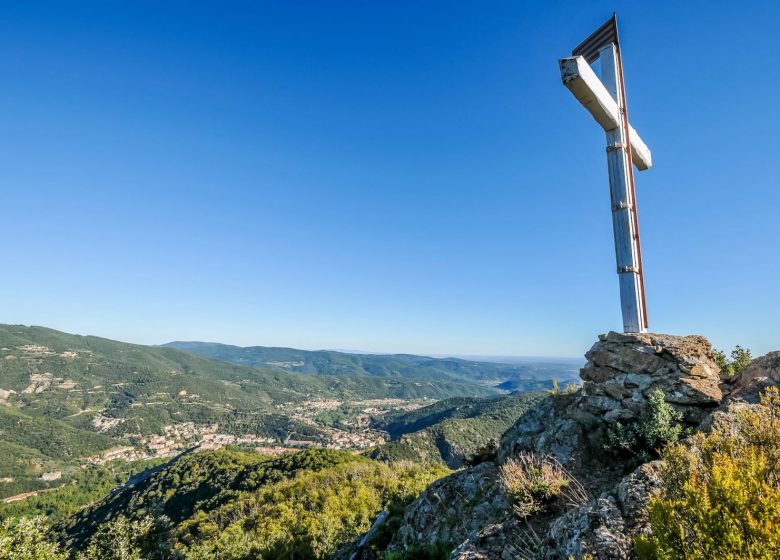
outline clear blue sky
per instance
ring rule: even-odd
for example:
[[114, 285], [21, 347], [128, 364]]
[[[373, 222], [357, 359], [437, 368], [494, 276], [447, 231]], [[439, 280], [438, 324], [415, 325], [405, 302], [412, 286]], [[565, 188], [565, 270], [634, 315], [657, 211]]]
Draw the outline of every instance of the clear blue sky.
[[756, 354], [780, 348], [780, 185], [778, 179], [779, 73], [774, 70], [780, 3], [694, 2], [139, 2], [6, 2], [0, 6], [0, 182], [2, 186], [0, 320], [145, 343], [194, 338], [234, 343], [445, 354], [581, 355], [601, 332], [620, 327], [603, 132], [560, 83], [557, 61], [616, 9], [619, 13], [632, 122], [654, 152], [655, 168], [636, 177], [651, 329], [660, 332], [705, 334], [718, 346], [748, 345]]

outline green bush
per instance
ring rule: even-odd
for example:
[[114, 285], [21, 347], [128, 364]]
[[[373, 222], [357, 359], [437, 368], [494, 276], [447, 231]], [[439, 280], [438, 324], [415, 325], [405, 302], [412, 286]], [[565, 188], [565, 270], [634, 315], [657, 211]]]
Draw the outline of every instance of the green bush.
[[717, 364], [721, 370], [721, 377], [725, 379], [733, 378], [741, 373], [743, 369], [751, 363], [752, 357], [750, 350], [737, 345], [731, 353], [730, 360], [722, 350], [715, 350], [715, 359]]
[[179, 526], [172, 536], [178, 552], [188, 560], [219, 558], [225, 560], [263, 559], [286, 560], [301, 560], [327, 558], [339, 548], [353, 541], [368, 529], [381, 511], [398, 512], [433, 481], [449, 472], [445, 467], [438, 465], [388, 465], [353, 455], [351, 460], [315, 471], [302, 471], [292, 478], [264, 485], [254, 491], [240, 494], [233, 500], [209, 512], [199, 512]]
[[49, 539], [47, 526], [43, 517], [23, 518], [18, 521], [6, 520], [0, 525], [0, 558], [11, 560], [66, 560], [66, 555], [60, 551], [58, 546]]
[[85, 554], [80, 555], [79, 560], [145, 560], [146, 558], [142, 552], [145, 542], [154, 524], [152, 518], [148, 517], [138, 521], [130, 521], [123, 515], [102, 525], [92, 538]]
[[617, 422], [607, 430], [606, 449], [616, 453], [629, 455], [634, 457], [634, 462], [646, 462], [657, 456], [663, 447], [678, 440], [683, 432], [683, 428], [679, 423], [683, 416], [666, 402], [662, 390], [656, 390], [650, 394], [648, 405], [642, 413], [637, 421], [627, 425]]
[[780, 393], [773, 386], [762, 396], [761, 405], [744, 409], [738, 413], [735, 422], [716, 426], [710, 434], [696, 434], [689, 445], [676, 444], [669, 446], [664, 453], [661, 493], [649, 502], [648, 512], [652, 533], [636, 540], [636, 550], [640, 560], [670, 560], [681, 558], [688, 560], [736, 560], [740, 559], [767, 560], [780, 558]]

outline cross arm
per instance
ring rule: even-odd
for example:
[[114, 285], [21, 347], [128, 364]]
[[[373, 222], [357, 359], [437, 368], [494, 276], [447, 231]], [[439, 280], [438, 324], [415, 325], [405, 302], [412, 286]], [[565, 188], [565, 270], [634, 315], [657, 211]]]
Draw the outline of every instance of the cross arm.
[[[619, 116], [617, 104], [583, 57], [582, 56], [564, 58], [559, 61], [562, 81], [565, 85], [606, 131], [616, 129], [619, 125]], [[652, 166], [652, 158], [651, 151], [639, 136], [637, 132], [629, 125], [629, 131], [633, 164], [641, 171], [648, 169]]]

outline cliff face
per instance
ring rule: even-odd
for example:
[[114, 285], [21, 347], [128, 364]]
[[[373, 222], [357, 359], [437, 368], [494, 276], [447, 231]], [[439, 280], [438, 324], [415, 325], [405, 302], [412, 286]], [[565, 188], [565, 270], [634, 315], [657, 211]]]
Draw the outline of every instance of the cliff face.
[[[649, 396], [659, 389], [690, 429], [710, 426], [713, 415], [726, 418], [733, 406], [742, 406], [742, 397], [723, 400], [732, 388], [721, 381], [711, 346], [705, 337], [607, 333], [586, 353], [587, 365], [580, 371], [584, 387], [575, 393], [551, 395], [529, 411], [503, 436], [497, 459], [458, 472], [434, 484], [407, 508], [402, 525], [391, 542], [390, 550], [402, 551], [446, 541], [456, 546], [451, 558], [460, 560], [526, 558], [551, 560], [590, 557], [601, 560], [633, 558], [633, 536], [648, 529], [644, 506], [659, 484], [658, 461], [636, 466], [636, 462], [604, 451], [609, 426], [635, 421], [647, 407]], [[512, 512], [511, 502], [499, 480], [500, 465], [524, 452], [555, 457], [570, 475], [581, 483], [587, 495], [579, 503], [557, 504], [520, 521]], [[760, 369], [749, 372], [750, 377], [739, 387], [743, 396], [750, 396], [757, 377], [780, 377], [780, 352]]]

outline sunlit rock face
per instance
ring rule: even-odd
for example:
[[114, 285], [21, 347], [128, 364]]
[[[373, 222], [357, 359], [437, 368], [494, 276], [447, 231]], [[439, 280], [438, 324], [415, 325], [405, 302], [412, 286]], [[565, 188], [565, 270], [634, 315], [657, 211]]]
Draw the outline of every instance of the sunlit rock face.
[[780, 351], [774, 351], [755, 359], [753, 362], [744, 369], [735, 383], [736, 389], [742, 389], [751, 385], [754, 380], [761, 378], [767, 378], [768, 381], [775, 383], [780, 383]]
[[623, 334], [612, 332], [600, 336], [595, 345], [586, 353], [587, 363], [581, 370], [580, 376], [583, 380], [583, 392], [579, 407], [607, 422], [634, 420], [644, 408], [651, 393], [659, 389], [665, 394], [665, 400], [681, 410], [687, 423], [698, 424], [710, 410], [718, 405], [724, 397], [720, 374], [711, 345], [703, 336], [676, 336], [660, 334]]
[[576, 465], [582, 456], [601, 449], [604, 427], [615, 422], [627, 423], [637, 419], [647, 405], [649, 394], [661, 389], [667, 401], [680, 411], [688, 424], [695, 428], [724, 398], [724, 387], [711, 345], [703, 336], [677, 336], [661, 334], [624, 334], [611, 332], [599, 336], [597, 342], [585, 355], [588, 363], [581, 369], [582, 391], [569, 395], [558, 395], [553, 399], [547, 399], [526, 413], [502, 438], [499, 460], [503, 460], [521, 451], [553, 455], [564, 465]]

